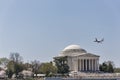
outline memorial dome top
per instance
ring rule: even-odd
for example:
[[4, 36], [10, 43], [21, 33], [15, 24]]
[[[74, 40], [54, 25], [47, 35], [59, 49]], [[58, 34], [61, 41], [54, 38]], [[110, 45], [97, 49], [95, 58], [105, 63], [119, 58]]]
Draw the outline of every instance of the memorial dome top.
[[60, 55], [65, 56], [75, 56], [80, 55], [88, 52], [84, 49], [80, 48], [80, 46], [78, 45], [70, 45], [66, 47], [65, 47], [60, 54]]
[[72, 49], [81, 49], [79, 45], [70, 45], [66, 47], [62, 50], [64, 51]]

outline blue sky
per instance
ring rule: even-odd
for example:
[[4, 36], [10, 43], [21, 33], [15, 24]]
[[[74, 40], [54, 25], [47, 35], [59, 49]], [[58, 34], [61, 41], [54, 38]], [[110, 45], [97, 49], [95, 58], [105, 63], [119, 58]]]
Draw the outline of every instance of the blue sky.
[[[18, 52], [23, 57], [24, 61], [29, 62], [33, 60], [38, 60], [41, 62], [51, 61], [53, 57], [58, 55], [62, 49], [63, 50], [66, 46], [73, 44], [77, 44], [81, 46], [81, 48], [83, 48], [87, 50], [87, 52], [93, 53], [101, 56], [100, 58], [100, 62], [111, 60], [115, 63], [115, 66], [120, 67], [120, 62], [119, 64], [120, 58], [120, 26], [120, 1], [118, 0], [0, 0], [0, 57], [9, 57], [9, 54], [13, 52]], [[105, 42], [104, 40], [103, 44], [98, 44], [93, 42], [95, 37], [96, 37], [100, 39], [104, 37]]]

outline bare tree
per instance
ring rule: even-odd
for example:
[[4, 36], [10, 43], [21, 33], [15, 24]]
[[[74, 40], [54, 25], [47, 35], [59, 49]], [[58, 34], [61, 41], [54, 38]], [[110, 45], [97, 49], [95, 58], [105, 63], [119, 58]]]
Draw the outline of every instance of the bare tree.
[[39, 72], [40, 65], [41, 65], [39, 61], [35, 60], [31, 62], [32, 64], [32, 71], [36, 74], [40, 73]]
[[10, 60], [14, 61], [14, 62], [18, 63], [22, 62], [22, 57], [18, 54], [20, 53], [10, 53]]

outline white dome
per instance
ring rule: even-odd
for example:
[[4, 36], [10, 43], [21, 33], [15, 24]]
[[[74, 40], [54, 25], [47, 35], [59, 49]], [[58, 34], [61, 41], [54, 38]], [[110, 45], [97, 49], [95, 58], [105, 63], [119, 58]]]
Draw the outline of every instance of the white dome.
[[66, 47], [66, 49], [65, 47], [63, 51], [69, 50], [72, 49], [81, 49], [79, 45], [70, 45]]
[[81, 46], [78, 45], [70, 45], [66, 47], [65, 47], [60, 54], [60, 56], [75, 56], [80, 55], [84, 53], [87, 53], [87, 51], [79, 47]]

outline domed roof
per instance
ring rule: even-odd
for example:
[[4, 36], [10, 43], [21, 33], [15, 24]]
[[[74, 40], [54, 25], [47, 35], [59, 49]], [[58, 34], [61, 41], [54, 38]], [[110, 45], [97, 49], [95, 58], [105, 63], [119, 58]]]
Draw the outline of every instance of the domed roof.
[[66, 47], [65, 47], [60, 54], [60, 55], [65, 56], [75, 56], [80, 55], [84, 53], [87, 53], [87, 51], [79, 47], [81, 46], [77, 45], [70, 45]]
[[65, 47], [63, 51], [69, 50], [72, 49], [81, 49], [79, 45], [70, 45], [66, 47], [66, 49]]

